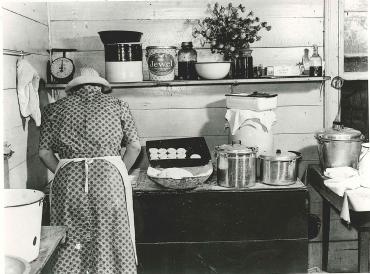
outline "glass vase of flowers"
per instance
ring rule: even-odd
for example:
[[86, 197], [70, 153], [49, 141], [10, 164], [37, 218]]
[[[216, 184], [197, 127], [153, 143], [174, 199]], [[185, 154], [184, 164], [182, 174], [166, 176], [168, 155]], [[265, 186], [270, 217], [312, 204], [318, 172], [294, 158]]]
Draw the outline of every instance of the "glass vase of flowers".
[[198, 22], [193, 28], [193, 37], [200, 40], [201, 45], [203, 46], [207, 43], [210, 47], [211, 53], [219, 53], [223, 54], [225, 60], [229, 60], [232, 61], [232, 66], [233, 76], [239, 75], [237, 62], [241, 51], [250, 50], [250, 44], [260, 40], [261, 38], [259, 32], [263, 29], [270, 31], [272, 27], [266, 22], [261, 22], [260, 18], [254, 15], [253, 11], [246, 12], [246, 8], [242, 5], [234, 6], [231, 2], [225, 7], [216, 3], [214, 5], [208, 4], [208, 10], [210, 16], [198, 21]]

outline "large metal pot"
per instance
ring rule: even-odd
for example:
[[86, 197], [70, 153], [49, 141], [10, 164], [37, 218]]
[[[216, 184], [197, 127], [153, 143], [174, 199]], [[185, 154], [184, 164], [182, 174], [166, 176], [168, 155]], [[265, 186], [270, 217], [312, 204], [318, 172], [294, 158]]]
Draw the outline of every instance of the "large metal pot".
[[315, 138], [317, 139], [320, 164], [323, 171], [327, 168], [338, 167], [343, 167], [347, 166], [357, 169], [358, 165], [359, 156], [361, 151], [361, 145], [364, 139], [364, 137], [360, 131], [351, 128], [343, 127], [342, 125], [334, 124], [332, 128], [325, 129], [315, 134]]
[[282, 153], [281, 150], [277, 150], [275, 154], [271, 155], [259, 155], [260, 163], [261, 172], [260, 170], [261, 177], [261, 182], [265, 184], [274, 185], [289, 185], [295, 183], [297, 179], [297, 160], [301, 158], [301, 153], [293, 151], [290, 151]]
[[257, 148], [252, 147], [248, 147], [238, 144], [231, 145], [225, 144], [226, 145], [217, 146], [215, 150], [216, 150], [217, 165], [217, 181], [218, 185], [225, 187], [236, 188], [247, 188], [255, 185], [256, 179], [256, 158]]
[[29, 262], [30, 262], [37, 258], [39, 254], [42, 215], [44, 194], [40, 191], [28, 189], [3, 189], [0, 194], [4, 197], [3, 209], [4, 215], [4, 227], [3, 225], [5, 235], [4, 248], [4, 254], [21, 258]]

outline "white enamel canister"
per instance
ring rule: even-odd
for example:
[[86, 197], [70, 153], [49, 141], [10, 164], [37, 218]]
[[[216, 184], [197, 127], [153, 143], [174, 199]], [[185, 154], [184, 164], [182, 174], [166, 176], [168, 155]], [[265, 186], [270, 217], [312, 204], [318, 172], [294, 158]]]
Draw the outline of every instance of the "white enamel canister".
[[40, 242], [41, 227], [44, 193], [40, 191], [28, 189], [4, 189], [1, 191], [3, 196], [4, 228], [4, 254], [19, 257], [29, 262], [30, 262], [37, 258], [39, 254]]
[[136, 82], [143, 81], [142, 51], [142, 44], [139, 42], [131, 42], [129, 43], [122, 43], [104, 44], [105, 52], [105, 74], [108, 81], [112, 83], [121, 82]]

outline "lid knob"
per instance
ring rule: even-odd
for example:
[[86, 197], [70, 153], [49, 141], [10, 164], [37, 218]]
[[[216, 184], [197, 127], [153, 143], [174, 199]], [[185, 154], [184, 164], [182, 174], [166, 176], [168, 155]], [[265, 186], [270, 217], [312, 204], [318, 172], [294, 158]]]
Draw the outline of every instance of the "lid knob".
[[339, 121], [333, 121], [333, 123], [332, 127], [334, 130], [338, 130], [338, 131], [344, 128], [343, 124]]
[[233, 140], [232, 143], [232, 145], [237, 145], [235, 144], [240, 145], [241, 145], [241, 140]]

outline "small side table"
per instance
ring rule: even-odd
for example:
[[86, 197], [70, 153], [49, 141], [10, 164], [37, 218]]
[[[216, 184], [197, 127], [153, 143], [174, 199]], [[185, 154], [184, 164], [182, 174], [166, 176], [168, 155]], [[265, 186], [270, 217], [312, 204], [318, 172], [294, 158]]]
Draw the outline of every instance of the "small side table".
[[60, 243], [64, 242], [66, 235], [67, 227], [61, 226], [42, 226], [41, 233], [40, 250], [38, 258], [30, 263], [31, 269], [30, 274], [37, 274], [41, 272], [57, 248]]
[[[309, 165], [307, 173], [307, 182], [319, 193], [323, 200], [323, 213], [322, 228], [323, 234], [322, 267], [323, 271], [327, 271], [328, 265], [329, 238], [330, 230], [330, 210], [332, 206], [337, 212], [341, 211], [343, 203], [343, 197], [339, 196], [324, 185], [324, 180], [328, 178], [323, 175], [319, 166], [317, 165]], [[370, 267], [370, 211], [356, 212], [351, 210], [350, 213], [351, 224], [358, 232], [358, 271], [362, 273], [370, 273]]]

